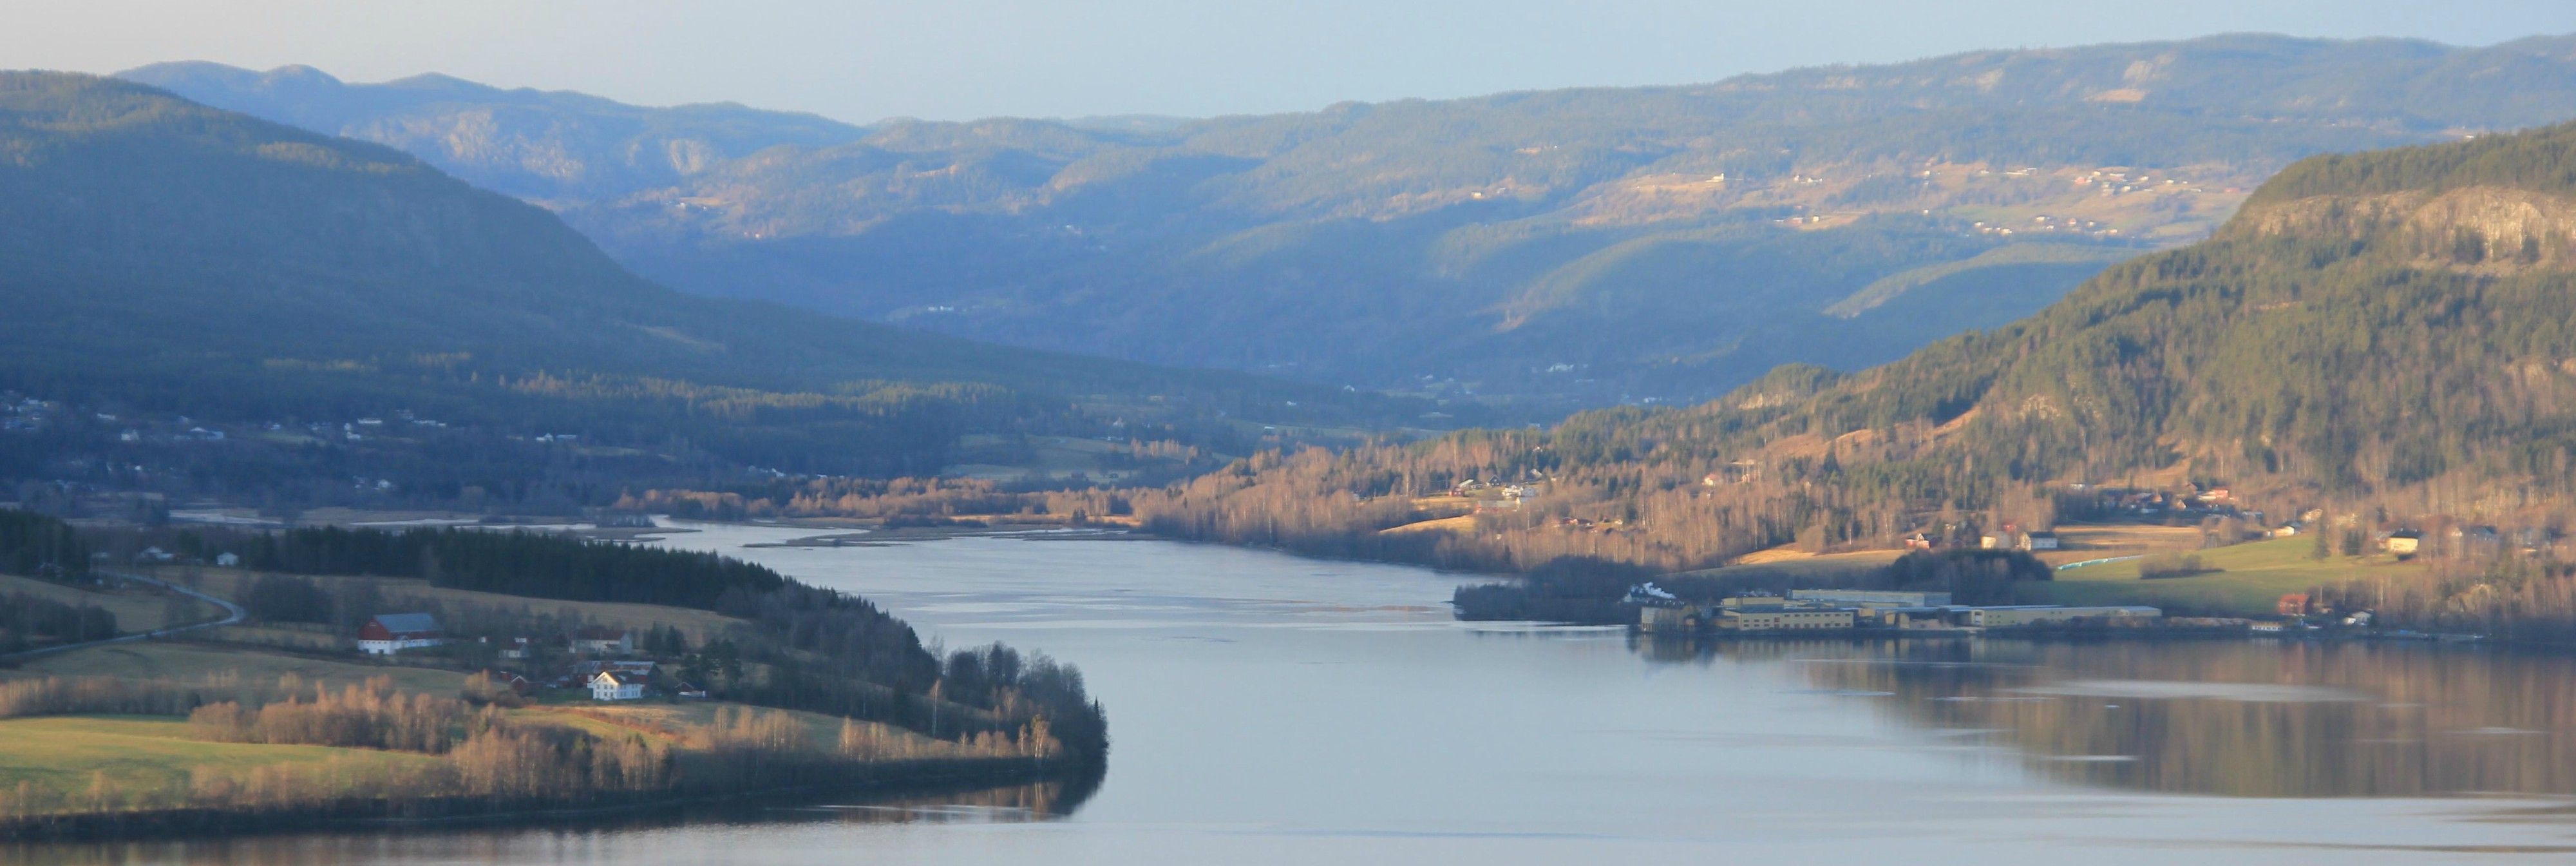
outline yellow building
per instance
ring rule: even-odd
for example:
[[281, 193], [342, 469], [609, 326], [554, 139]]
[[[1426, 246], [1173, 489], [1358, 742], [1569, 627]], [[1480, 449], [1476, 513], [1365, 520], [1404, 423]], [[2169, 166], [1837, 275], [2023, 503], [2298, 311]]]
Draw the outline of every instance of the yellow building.
[[2400, 556], [2408, 556], [2418, 552], [2421, 539], [2420, 533], [2410, 530], [2391, 533], [2384, 542], [2385, 549], [2392, 554]]

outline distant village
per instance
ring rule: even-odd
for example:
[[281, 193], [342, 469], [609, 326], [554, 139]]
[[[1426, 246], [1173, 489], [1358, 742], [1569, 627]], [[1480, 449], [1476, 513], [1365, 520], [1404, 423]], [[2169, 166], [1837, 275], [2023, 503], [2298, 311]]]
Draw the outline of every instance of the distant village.
[[[655, 659], [640, 655], [636, 634], [628, 628], [584, 626], [567, 635], [544, 637], [512, 637], [501, 641], [496, 656], [523, 669], [483, 671], [494, 682], [524, 696], [542, 689], [586, 689], [593, 700], [605, 702], [640, 700], [655, 696], [682, 699], [706, 699], [705, 688], [675, 677]], [[353, 648], [371, 656], [387, 657], [445, 648], [454, 642], [433, 614], [415, 613], [376, 614], [359, 628]]]

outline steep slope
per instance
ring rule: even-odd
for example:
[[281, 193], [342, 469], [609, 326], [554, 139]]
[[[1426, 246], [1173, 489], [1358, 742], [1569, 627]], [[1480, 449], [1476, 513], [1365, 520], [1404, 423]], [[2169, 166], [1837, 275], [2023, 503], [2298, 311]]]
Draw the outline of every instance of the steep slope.
[[7, 309], [11, 337], [0, 345], [0, 392], [237, 421], [341, 420], [408, 409], [504, 434], [576, 433], [661, 450], [674, 458], [857, 473], [931, 472], [946, 462], [960, 434], [979, 431], [1105, 433], [1113, 421], [1231, 427], [1234, 418], [1387, 421], [1424, 411], [1374, 397], [1229, 373], [1204, 373], [998, 347], [748, 302], [687, 296], [634, 277], [547, 211], [461, 183], [391, 148], [326, 137], [186, 102], [157, 90], [111, 79], [44, 73], [0, 73], [0, 267], [0, 308]]
[[[689, 131], [700, 109], [540, 109], [570, 96], [425, 84], [343, 85], [298, 68], [264, 75], [187, 65], [129, 72], [208, 102], [403, 147], [462, 176], [547, 203], [633, 268], [694, 292], [768, 299], [1012, 343], [1273, 372], [1334, 384], [1583, 403], [1707, 399], [1786, 361], [1859, 369], [1966, 327], [1999, 326], [2054, 299], [2108, 259], [2204, 236], [2266, 175], [2306, 154], [2434, 141], [2576, 117], [2576, 40], [2549, 37], [2472, 50], [2401, 40], [2330, 41], [2230, 35], [2183, 42], [1973, 53], [1902, 64], [1808, 69], [1691, 86], [1514, 93], [1475, 99], [1339, 105], [1317, 112], [1139, 127], [1004, 119], [959, 123], [890, 122], [855, 131], [745, 113], [722, 134]], [[1924, 284], [1899, 275], [1954, 267], [1947, 303], [1877, 307]], [[2100, 255], [2042, 260], [1992, 253], [2026, 239], [2089, 245]], [[650, 114], [655, 134], [590, 135], [595, 115]], [[529, 186], [529, 165], [577, 166]]]
[[354, 89], [311, 67], [292, 66], [261, 73], [211, 63], [185, 62], [149, 66], [119, 76], [194, 98], [223, 93], [223, 99], [199, 101], [297, 127], [384, 144], [427, 157], [432, 164], [475, 185], [531, 200], [554, 201], [620, 197], [638, 189], [666, 186], [714, 164], [780, 146], [822, 148], [860, 140], [864, 130], [812, 115], [757, 110], [729, 104], [644, 108], [575, 93], [499, 89], [440, 75], [424, 75]]
[[[1339, 455], [1274, 456], [1200, 481], [1148, 509], [1164, 531], [1498, 567], [1525, 567], [1562, 554], [1589, 554], [1670, 568], [1700, 567], [1775, 544], [1892, 546], [1907, 531], [2057, 520], [2063, 507], [2088, 507], [2094, 485], [2229, 486], [2236, 501], [2280, 518], [2315, 508], [2402, 525], [2429, 518], [2556, 531], [2576, 516], [2576, 124], [2434, 146], [2305, 160], [2281, 172], [2212, 240], [2118, 264], [2041, 313], [2001, 328], [1954, 337], [1855, 376], [1788, 366], [1718, 402], [1684, 410], [1587, 412], [1550, 431], [1464, 432], [1441, 442]], [[1389, 540], [1374, 531], [1418, 515], [1398, 495], [1428, 495], [1463, 479], [1539, 480], [1543, 492], [1457, 537]]]

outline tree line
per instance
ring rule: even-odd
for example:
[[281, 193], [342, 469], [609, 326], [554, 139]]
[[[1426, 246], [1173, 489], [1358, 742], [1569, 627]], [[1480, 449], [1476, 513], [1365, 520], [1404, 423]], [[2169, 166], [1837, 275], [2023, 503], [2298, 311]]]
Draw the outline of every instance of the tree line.
[[114, 637], [118, 634], [118, 622], [113, 612], [96, 606], [72, 604], [23, 592], [0, 595], [0, 655], [48, 645], [77, 643]]
[[90, 550], [73, 527], [54, 516], [18, 509], [0, 509], [0, 573], [57, 581], [78, 579], [87, 575], [90, 569]]

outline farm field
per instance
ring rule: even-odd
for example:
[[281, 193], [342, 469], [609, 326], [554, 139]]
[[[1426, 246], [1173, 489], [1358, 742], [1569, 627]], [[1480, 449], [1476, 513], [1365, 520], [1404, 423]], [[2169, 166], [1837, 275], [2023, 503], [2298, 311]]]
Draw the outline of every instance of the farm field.
[[0, 792], [14, 791], [23, 783], [33, 792], [80, 795], [103, 777], [113, 790], [130, 792], [184, 789], [200, 767], [212, 772], [246, 772], [255, 767], [344, 761], [352, 772], [433, 764], [441, 759], [426, 755], [354, 748], [207, 742], [190, 738], [188, 723], [174, 718], [126, 716], [55, 716], [0, 720]]
[[[533, 707], [512, 712], [519, 718], [581, 729], [602, 736], [617, 737], [638, 729], [661, 731], [674, 736], [681, 730], [712, 724], [723, 708], [743, 709], [744, 705], [725, 702], [694, 701], [681, 703], [645, 702], [604, 705], [585, 702], [570, 705]], [[803, 711], [762, 708], [753, 711], [766, 715], [784, 713], [802, 726], [807, 742], [819, 744], [836, 743], [844, 721], [842, 717]], [[858, 722], [875, 730], [879, 737], [931, 747], [933, 740], [919, 733], [874, 722]], [[950, 712], [986, 716], [981, 711], [949, 703]]]
[[1718, 568], [1675, 573], [1674, 577], [1730, 579], [1735, 578], [1757, 578], [1768, 581], [1834, 580], [1883, 567], [1904, 555], [1903, 550], [1872, 550], [1812, 555], [1790, 550], [1772, 549], [1749, 554], [1732, 564]]
[[[418, 602], [433, 602], [439, 607], [460, 612], [477, 608], [559, 614], [570, 613], [598, 624], [629, 629], [641, 633], [656, 625], [667, 625], [685, 632], [694, 644], [718, 636], [738, 621], [709, 611], [633, 603], [564, 601], [435, 587], [426, 580], [319, 576], [309, 578], [335, 592], [358, 580], [373, 580], [388, 607], [421, 606]], [[229, 599], [240, 600], [259, 573], [233, 569], [205, 569], [201, 581], [205, 591]]]
[[2111, 604], [2148, 604], [2194, 613], [2253, 615], [2272, 614], [2281, 595], [2368, 577], [2417, 577], [2428, 571], [2421, 563], [2399, 562], [2385, 556], [2308, 559], [2314, 543], [2309, 537], [2289, 537], [2194, 551], [2207, 566], [2222, 570], [2187, 577], [2140, 580], [2135, 561], [2103, 563], [2057, 572], [2052, 584], [2026, 586], [2033, 602], [2078, 605]]
[[1475, 516], [1470, 514], [1421, 521], [1380, 530], [1380, 535], [1400, 535], [1431, 532], [1444, 532], [1456, 534], [1466, 534], [1474, 532]]
[[[171, 609], [171, 596], [156, 592], [95, 592], [22, 577], [0, 575], [0, 596], [19, 593], [78, 606], [86, 605], [102, 608], [115, 615], [120, 632], [138, 632], [162, 628]], [[198, 618], [210, 618], [221, 613], [210, 606], [192, 603]]]
[[2135, 555], [2158, 550], [2195, 550], [2201, 546], [2203, 535], [2199, 527], [2112, 523], [2108, 524], [2061, 524], [2055, 529], [2062, 546], [2059, 550], [2037, 552], [2037, 556], [2052, 566], [2103, 558]]
[[309, 684], [322, 683], [335, 689], [377, 676], [390, 677], [401, 690], [453, 695], [464, 686], [465, 675], [451, 671], [324, 660], [282, 654], [198, 644], [163, 642], [140, 642], [74, 650], [29, 661], [15, 671], [0, 672], [0, 676], [106, 676], [195, 682], [211, 675], [237, 673], [243, 682], [270, 682], [291, 673]]

